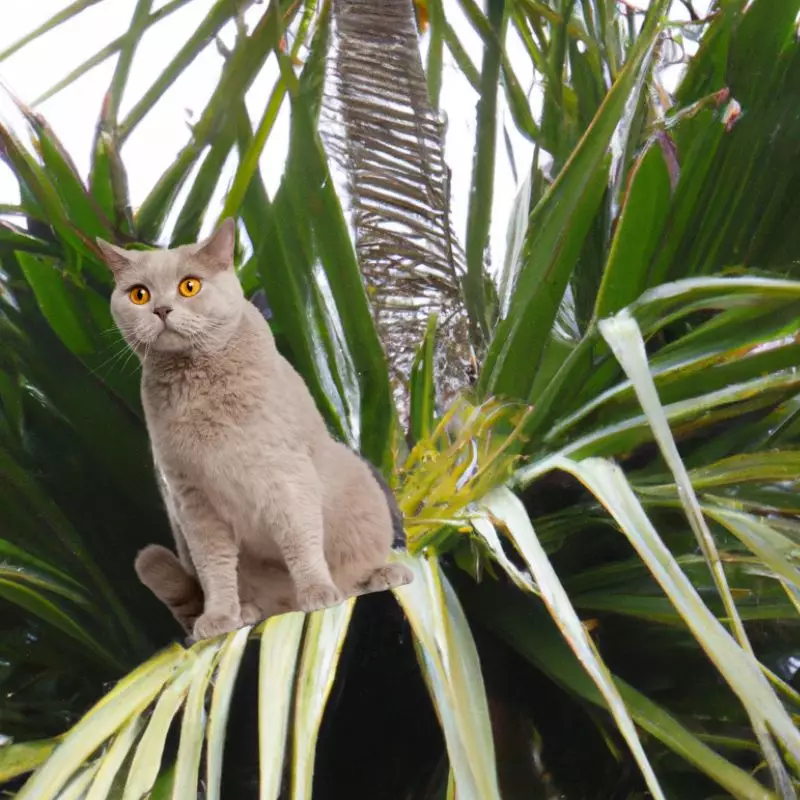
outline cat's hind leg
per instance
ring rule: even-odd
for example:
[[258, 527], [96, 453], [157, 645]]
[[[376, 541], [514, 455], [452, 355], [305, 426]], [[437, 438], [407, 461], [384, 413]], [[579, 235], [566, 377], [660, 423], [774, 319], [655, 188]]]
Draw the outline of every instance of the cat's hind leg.
[[158, 545], [149, 545], [139, 552], [134, 563], [135, 570], [140, 581], [151, 590], [156, 597], [168, 607], [170, 611], [187, 633], [191, 633], [195, 621], [203, 612], [204, 598], [202, 589], [195, 576], [188, 572], [175, 554], [165, 547]]
[[410, 584], [413, 580], [413, 574], [407, 566], [397, 563], [389, 563], [374, 570], [367, 578], [357, 585], [356, 589], [359, 594], [364, 594], [398, 588]]
[[293, 611], [299, 611], [296, 601], [291, 600], [280, 592], [273, 595], [262, 591], [257, 599], [249, 601], [243, 601], [241, 607], [241, 613], [243, 625], [256, 625], [271, 617]]
[[388, 486], [377, 479], [375, 470], [348, 449], [335, 442], [317, 457], [325, 491], [326, 556], [336, 583], [348, 597], [400, 587], [413, 581], [413, 573], [404, 565], [389, 561], [394, 542], [402, 542], [402, 517]]
[[246, 556], [240, 559], [240, 592], [243, 624], [248, 625], [257, 624], [273, 616], [293, 611], [300, 611], [293, 580], [285, 567], [255, 559], [248, 560]]
[[337, 605], [345, 599], [332, 577], [329, 565], [326, 559], [323, 513], [323, 495], [318, 476], [310, 459], [295, 455], [292, 459], [281, 463], [271, 474], [269, 491], [265, 493], [265, 502], [262, 510], [264, 526], [277, 546], [288, 575], [292, 581], [298, 609], [307, 612]]

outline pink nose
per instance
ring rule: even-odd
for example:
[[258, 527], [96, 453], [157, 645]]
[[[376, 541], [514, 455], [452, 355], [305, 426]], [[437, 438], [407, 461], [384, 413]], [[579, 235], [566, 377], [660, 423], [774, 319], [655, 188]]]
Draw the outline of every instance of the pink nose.
[[153, 309], [153, 313], [157, 315], [161, 320], [165, 322], [167, 315], [171, 312], [172, 308], [168, 306], [160, 306]]

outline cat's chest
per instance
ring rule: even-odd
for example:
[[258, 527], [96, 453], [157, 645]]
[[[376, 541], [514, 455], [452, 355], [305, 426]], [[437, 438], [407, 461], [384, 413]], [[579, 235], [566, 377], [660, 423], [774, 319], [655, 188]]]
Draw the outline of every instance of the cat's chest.
[[256, 387], [232, 380], [229, 376], [208, 376], [198, 375], [178, 379], [168, 382], [162, 381], [143, 385], [143, 399], [150, 437], [168, 438], [190, 442], [216, 442], [221, 438], [229, 438], [233, 432], [245, 430], [258, 424], [264, 416], [265, 399]]
[[272, 397], [269, 388], [258, 378], [240, 374], [234, 375], [183, 376], [178, 380], [143, 385], [143, 396], [148, 427], [153, 443], [167, 460], [177, 460], [187, 465], [212, 458], [218, 465], [227, 459], [246, 460], [248, 452], [285, 445], [288, 433], [294, 427], [291, 417], [291, 408]]

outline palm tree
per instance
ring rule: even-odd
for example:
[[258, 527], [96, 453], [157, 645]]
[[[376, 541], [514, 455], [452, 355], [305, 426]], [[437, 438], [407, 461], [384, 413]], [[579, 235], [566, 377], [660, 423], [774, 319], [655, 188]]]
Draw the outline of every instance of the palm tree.
[[[0, 153], [19, 181], [20, 203], [3, 206], [0, 224], [0, 682], [0, 778], [19, 797], [392, 797], [792, 798], [800, 784], [798, 677], [800, 409], [798, 363], [800, 160], [798, 0], [719, 0], [704, 14], [682, 0], [688, 22], [677, 21], [668, 1], [548, 0], [415, 0], [242, 3], [218, 0], [150, 90], [121, 118], [121, 100], [143, 33], [191, 0], [138, 0], [129, 31], [52, 87], [51, 96], [102, 59], [118, 57], [98, 124], [90, 175], [84, 181], [43, 117], [19, 100], [28, 129], [0, 128]], [[132, 557], [145, 543], [170, 541], [150, 470], [134, 371], [121, 361], [106, 302], [110, 287], [93, 237], [142, 246], [195, 240], [229, 154], [238, 155], [222, 213], [241, 219], [240, 276], [246, 291], [268, 312], [279, 346], [302, 372], [332, 430], [385, 470], [405, 511], [413, 585], [309, 615], [291, 614], [187, 649], [169, 617], [133, 578]], [[158, 98], [231, 20], [239, 30], [217, 84], [181, 154], [133, 212], [121, 148]], [[454, 236], [439, 106], [445, 58], [451, 59], [477, 92], [476, 145], [464, 251]], [[512, 127], [532, 144], [534, 156], [518, 187], [503, 266], [491, 270], [486, 258], [500, 139]], [[291, 105], [291, 142], [280, 189], [270, 198], [257, 165], [281, 105]], [[273, 54], [281, 70], [260, 118], [247, 115], [244, 93]], [[665, 88], [665, 67], [690, 39], [699, 43], [673, 91]], [[464, 14], [483, 42], [479, 67], [458, 37], [455, 15]], [[29, 38], [37, 37], [100, 0], [78, 0]], [[539, 115], [517, 75], [531, 69], [543, 105]]]

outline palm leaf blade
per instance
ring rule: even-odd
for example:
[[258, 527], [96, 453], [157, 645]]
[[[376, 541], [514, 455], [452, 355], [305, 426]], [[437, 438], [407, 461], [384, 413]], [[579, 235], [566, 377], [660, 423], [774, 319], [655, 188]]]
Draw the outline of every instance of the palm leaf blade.
[[506, 489], [499, 489], [487, 496], [483, 502], [492, 515], [503, 522], [530, 569], [549, 610], [564, 636], [602, 694], [617, 724], [633, 754], [649, 788], [654, 797], [661, 798], [665, 796], [645, 753], [624, 701], [617, 690], [607, 668], [573, 608], [529, 521], [521, 501]]
[[311, 797], [315, 747], [325, 705], [333, 684], [337, 662], [342, 648], [355, 601], [350, 599], [338, 607], [312, 614], [309, 620], [302, 657], [300, 661], [295, 703], [294, 743], [292, 756], [293, 766], [292, 772], [293, 776], [292, 797], [301, 800]]
[[299, 614], [288, 614], [270, 619], [265, 623], [261, 636], [261, 645], [258, 692], [259, 696], [259, 723], [260, 800], [275, 800], [279, 797], [292, 698], [291, 690], [299, 656], [305, 618]]
[[522, 471], [518, 478], [523, 482], [552, 469], [561, 469], [573, 475], [584, 484], [612, 515], [703, 647], [710, 658], [751, 714], [766, 723], [793, 755], [800, 747], [800, 735], [750, 655], [740, 648], [711, 613], [659, 537], [619, 467], [603, 459], [591, 458], [578, 462], [555, 455], [545, 462]]
[[435, 560], [413, 560], [405, 558], [404, 562], [415, 573], [414, 583], [394, 593], [404, 610], [419, 646], [421, 667], [435, 704], [444, 733], [455, 783], [466, 797], [500, 798], [494, 759], [494, 751], [477, 653], [464, 617], [454, 593]]
[[136, 750], [124, 788], [123, 800], [134, 800], [146, 795], [153, 787], [159, 775], [166, 738], [173, 719], [186, 698], [192, 678], [195, 658], [191, 655], [192, 668], [184, 670], [170, 682], [158, 699]]
[[134, 715], [141, 712], [148, 705], [183, 661], [183, 650], [171, 649], [148, 662], [125, 678], [90, 711], [73, 729], [48, 760], [26, 784], [18, 796], [23, 800], [53, 797], [73, 775], [77, 767], [85, 761], [95, 750]]
[[215, 678], [207, 731], [207, 765], [206, 786], [207, 796], [215, 800], [219, 799], [222, 780], [223, 751], [233, 689], [250, 630], [248, 626], [230, 635], [220, 651], [219, 665]]

